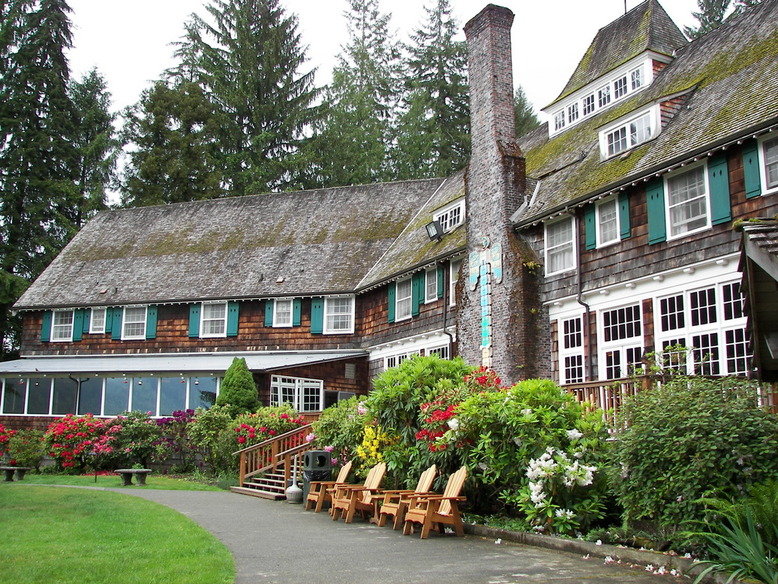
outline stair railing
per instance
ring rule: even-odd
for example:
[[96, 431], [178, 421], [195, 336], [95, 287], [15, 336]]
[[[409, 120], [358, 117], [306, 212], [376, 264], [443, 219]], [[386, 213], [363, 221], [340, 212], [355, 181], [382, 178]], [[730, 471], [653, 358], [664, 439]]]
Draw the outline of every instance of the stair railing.
[[305, 436], [311, 432], [311, 425], [307, 424], [280, 435], [240, 450], [234, 453], [239, 456], [239, 485], [244, 486], [245, 481], [268, 470], [276, 468], [279, 462], [283, 462], [286, 482], [291, 478], [293, 458], [300, 453], [310, 449], [310, 445], [305, 440]]

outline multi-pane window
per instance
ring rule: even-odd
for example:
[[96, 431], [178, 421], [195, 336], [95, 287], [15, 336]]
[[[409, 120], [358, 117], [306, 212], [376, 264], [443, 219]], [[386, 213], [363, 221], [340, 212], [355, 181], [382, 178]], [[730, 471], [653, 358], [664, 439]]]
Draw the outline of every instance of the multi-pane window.
[[608, 157], [613, 156], [647, 141], [653, 136], [652, 123], [652, 115], [650, 111], [642, 114], [638, 117], [613, 129], [604, 131], [604, 155]]
[[226, 336], [226, 329], [227, 307], [226, 303], [204, 303], [202, 306], [201, 319], [201, 328], [200, 337], [222, 337]]
[[406, 352], [386, 357], [384, 360], [384, 368], [386, 369], [398, 366], [406, 360], [411, 358], [420, 354], [419, 350], [414, 351]]
[[292, 311], [293, 303], [292, 299], [277, 299], [274, 301], [273, 312], [273, 327], [292, 327]]
[[642, 321], [641, 308], [639, 304], [629, 306], [603, 311], [600, 316], [602, 324], [600, 334], [601, 367], [600, 376], [605, 379], [613, 379], [626, 377], [642, 364]]
[[122, 324], [122, 340], [130, 340], [145, 339], [146, 327], [147, 307], [125, 307]]
[[684, 373], [693, 373], [705, 375], [742, 375], [750, 372], [751, 358], [745, 326], [746, 320], [743, 310], [743, 299], [738, 281], [721, 285], [686, 291], [657, 299], [656, 310], [657, 348], [663, 351], [663, 365], [675, 368]]
[[762, 142], [762, 150], [764, 165], [765, 190], [770, 190], [778, 188], [778, 137]]
[[410, 278], [398, 281], [396, 285], [395, 314], [395, 321], [397, 321], [411, 317], [412, 307], [412, 283]]
[[573, 269], [575, 262], [573, 218], [569, 217], [568, 218], [546, 225], [545, 238], [546, 275], [553, 274]]
[[630, 79], [631, 89], [635, 90], [639, 88], [643, 85], [644, 82], [643, 67], [632, 70], [630, 73]]
[[614, 100], [623, 97], [628, 91], [627, 77], [623, 76], [615, 80], [613, 85], [614, 95]]
[[442, 359], [449, 359], [450, 355], [449, 346], [447, 345], [431, 348], [425, 350], [426, 356], [435, 355]]
[[460, 200], [436, 213], [433, 216], [433, 220], [438, 221], [444, 233], [449, 232], [463, 223], [464, 219], [464, 200]]
[[53, 312], [51, 335], [51, 340], [60, 342], [65, 341], [71, 341], [73, 337], [74, 311], [70, 310], [58, 310]]
[[595, 108], [595, 98], [594, 94], [590, 94], [586, 96], [582, 99], [583, 107], [583, 115], [586, 116], [594, 112]]
[[459, 277], [459, 273], [462, 265], [462, 260], [455, 260], [450, 263], [449, 280], [449, 305], [454, 306], [456, 303], [456, 285]]
[[554, 114], [554, 130], [561, 130], [565, 125], [565, 114], [564, 110], [560, 110]]
[[574, 103], [567, 107], [567, 113], [568, 121], [571, 123], [578, 119], [579, 115], [578, 103]]
[[560, 383], [565, 384], [584, 382], [584, 369], [582, 317], [576, 317], [561, 321], [561, 334], [559, 350], [560, 358]]
[[693, 170], [668, 178], [666, 182], [667, 189], [669, 233], [671, 237], [676, 237], [708, 227], [710, 223], [704, 166], [699, 166]]
[[425, 302], [429, 303], [438, 299], [438, 273], [437, 269], [430, 269], [425, 271]]
[[628, 146], [627, 137], [627, 127], [621, 127], [611, 132], [607, 133], [607, 155], [612, 156], [626, 150]]
[[610, 86], [606, 85], [598, 90], [598, 104], [600, 108], [605, 106], [610, 103], [611, 97]]
[[278, 406], [287, 403], [301, 412], [310, 412], [323, 410], [324, 398], [324, 384], [322, 380], [280, 376], [273, 375], [271, 379], [271, 405]]
[[350, 333], [354, 333], [354, 296], [346, 297], [326, 297], [324, 309], [324, 334]]
[[624, 340], [641, 336], [641, 317], [639, 304], [603, 312], [603, 325], [604, 341], [608, 342]]
[[93, 334], [105, 333], [106, 309], [104, 308], [92, 308], [90, 312], [90, 317], [89, 332]]
[[620, 238], [619, 226], [618, 205], [617, 199], [613, 198], [612, 199], [599, 203], [596, 208], [597, 214], [597, 244], [601, 246], [618, 241]]

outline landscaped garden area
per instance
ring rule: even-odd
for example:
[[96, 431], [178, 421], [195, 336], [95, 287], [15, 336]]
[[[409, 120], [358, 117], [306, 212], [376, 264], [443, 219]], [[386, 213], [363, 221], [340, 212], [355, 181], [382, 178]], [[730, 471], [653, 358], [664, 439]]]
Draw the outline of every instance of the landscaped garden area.
[[[507, 388], [491, 371], [473, 368], [460, 361], [418, 356], [379, 375], [369, 396], [346, 400], [324, 411], [307, 438], [312, 447], [330, 451], [337, 466], [352, 460], [358, 478], [380, 460], [388, 465], [384, 488], [413, 488], [422, 472], [434, 463], [440, 471], [434, 488], [440, 492], [450, 474], [464, 465], [468, 470], [466, 509], [469, 521], [516, 530], [686, 553], [710, 562], [709, 566], [772, 584], [778, 584], [778, 417], [758, 407], [754, 385], [743, 379], [709, 379], [668, 374], [661, 384], [628, 400], [619, 417], [626, 425], [608, 429], [602, 412], [580, 403], [550, 380], [527, 380]], [[9, 463], [38, 469], [45, 454], [54, 459], [54, 472], [29, 473], [24, 481], [90, 485], [117, 486], [121, 479], [100, 472], [122, 467], [145, 467], [165, 462], [170, 473], [187, 473], [226, 486], [234, 483], [237, 450], [303, 426], [305, 421], [289, 407], [259, 407], [251, 388], [228, 393], [212, 409], [180, 412], [161, 420], [135, 411], [111, 420], [69, 415], [51, 425], [45, 433], [0, 429], [0, 447]], [[154, 488], [200, 488], [154, 473]], [[38, 487], [0, 490], [3, 497], [38, 491]], [[2, 505], [23, 517], [28, 511], [10, 499]]]

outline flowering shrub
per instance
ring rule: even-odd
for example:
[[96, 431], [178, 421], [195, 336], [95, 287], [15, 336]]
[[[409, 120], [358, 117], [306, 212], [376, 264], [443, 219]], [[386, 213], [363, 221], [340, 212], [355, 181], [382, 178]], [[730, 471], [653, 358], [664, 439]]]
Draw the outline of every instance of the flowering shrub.
[[161, 427], [162, 433], [162, 439], [166, 445], [166, 449], [179, 457], [180, 461], [173, 469], [177, 472], [187, 472], [193, 470], [194, 466], [194, 461], [192, 455], [194, 447], [189, 436], [189, 426], [195, 418], [195, 410], [191, 409], [173, 411], [170, 417], [161, 418], [156, 421], [157, 425]]
[[45, 448], [42, 431], [30, 429], [17, 431], [13, 433], [7, 443], [7, 452], [9, 464], [38, 469], [42, 460], [45, 455]]
[[97, 419], [91, 414], [80, 416], [69, 414], [64, 417], [50, 424], [45, 432], [44, 436], [50, 455], [60, 468], [85, 471], [88, 465], [96, 465], [95, 461], [90, 459], [97, 453], [104, 455], [113, 452], [111, 444], [113, 437], [118, 430], [105, 421]]
[[260, 408], [256, 413], [238, 416], [235, 420], [232, 427], [235, 437], [237, 448], [244, 448], [264, 441], [268, 439], [288, 432], [306, 424], [305, 420], [289, 405], [285, 404], [281, 406]]
[[151, 462], [163, 459], [167, 453], [167, 444], [162, 438], [162, 427], [147, 413], [136, 411], [132, 411], [117, 417], [109, 423], [113, 437], [108, 447], [114, 449], [117, 464], [128, 465], [136, 464], [147, 468]]
[[195, 415], [187, 427], [188, 436], [190, 441], [200, 455], [204, 464], [203, 471], [215, 475], [234, 470], [232, 453], [236, 450], [234, 433], [230, 429], [233, 422], [227, 407], [216, 405], [208, 409], [199, 408], [195, 411]]
[[7, 452], [7, 446], [10, 438], [15, 434], [14, 430], [6, 428], [4, 425], [0, 424], [0, 457], [4, 456]]
[[397, 443], [397, 438], [388, 433], [383, 431], [380, 426], [367, 425], [364, 429], [363, 439], [361, 443], [356, 449], [356, 456], [360, 461], [363, 469], [371, 467], [380, 462], [384, 459], [382, 451], [387, 447]]
[[313, 432], [316, 437], [314, 443], [316, 447], [332, 452], [333, 464], [344, 464], [355, 457], [357, 447], [363, 438], [363, 429], [370, 419], [366, 406], [355, 396], [327, 408], [322, 412], [318, 420], [313, 423]]

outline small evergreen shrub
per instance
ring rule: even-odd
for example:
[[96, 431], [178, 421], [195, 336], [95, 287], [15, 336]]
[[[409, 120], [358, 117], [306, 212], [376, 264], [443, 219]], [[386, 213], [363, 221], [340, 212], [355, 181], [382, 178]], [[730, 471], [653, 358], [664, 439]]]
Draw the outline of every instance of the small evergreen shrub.
[[216, 401], [217, 405], [225, 406], [233, 417], [245, 413], [253, 412], [260, 406], [256, 385], [252, 375], [247, 366], [245, 358], [235, 358], [226, 372]]

